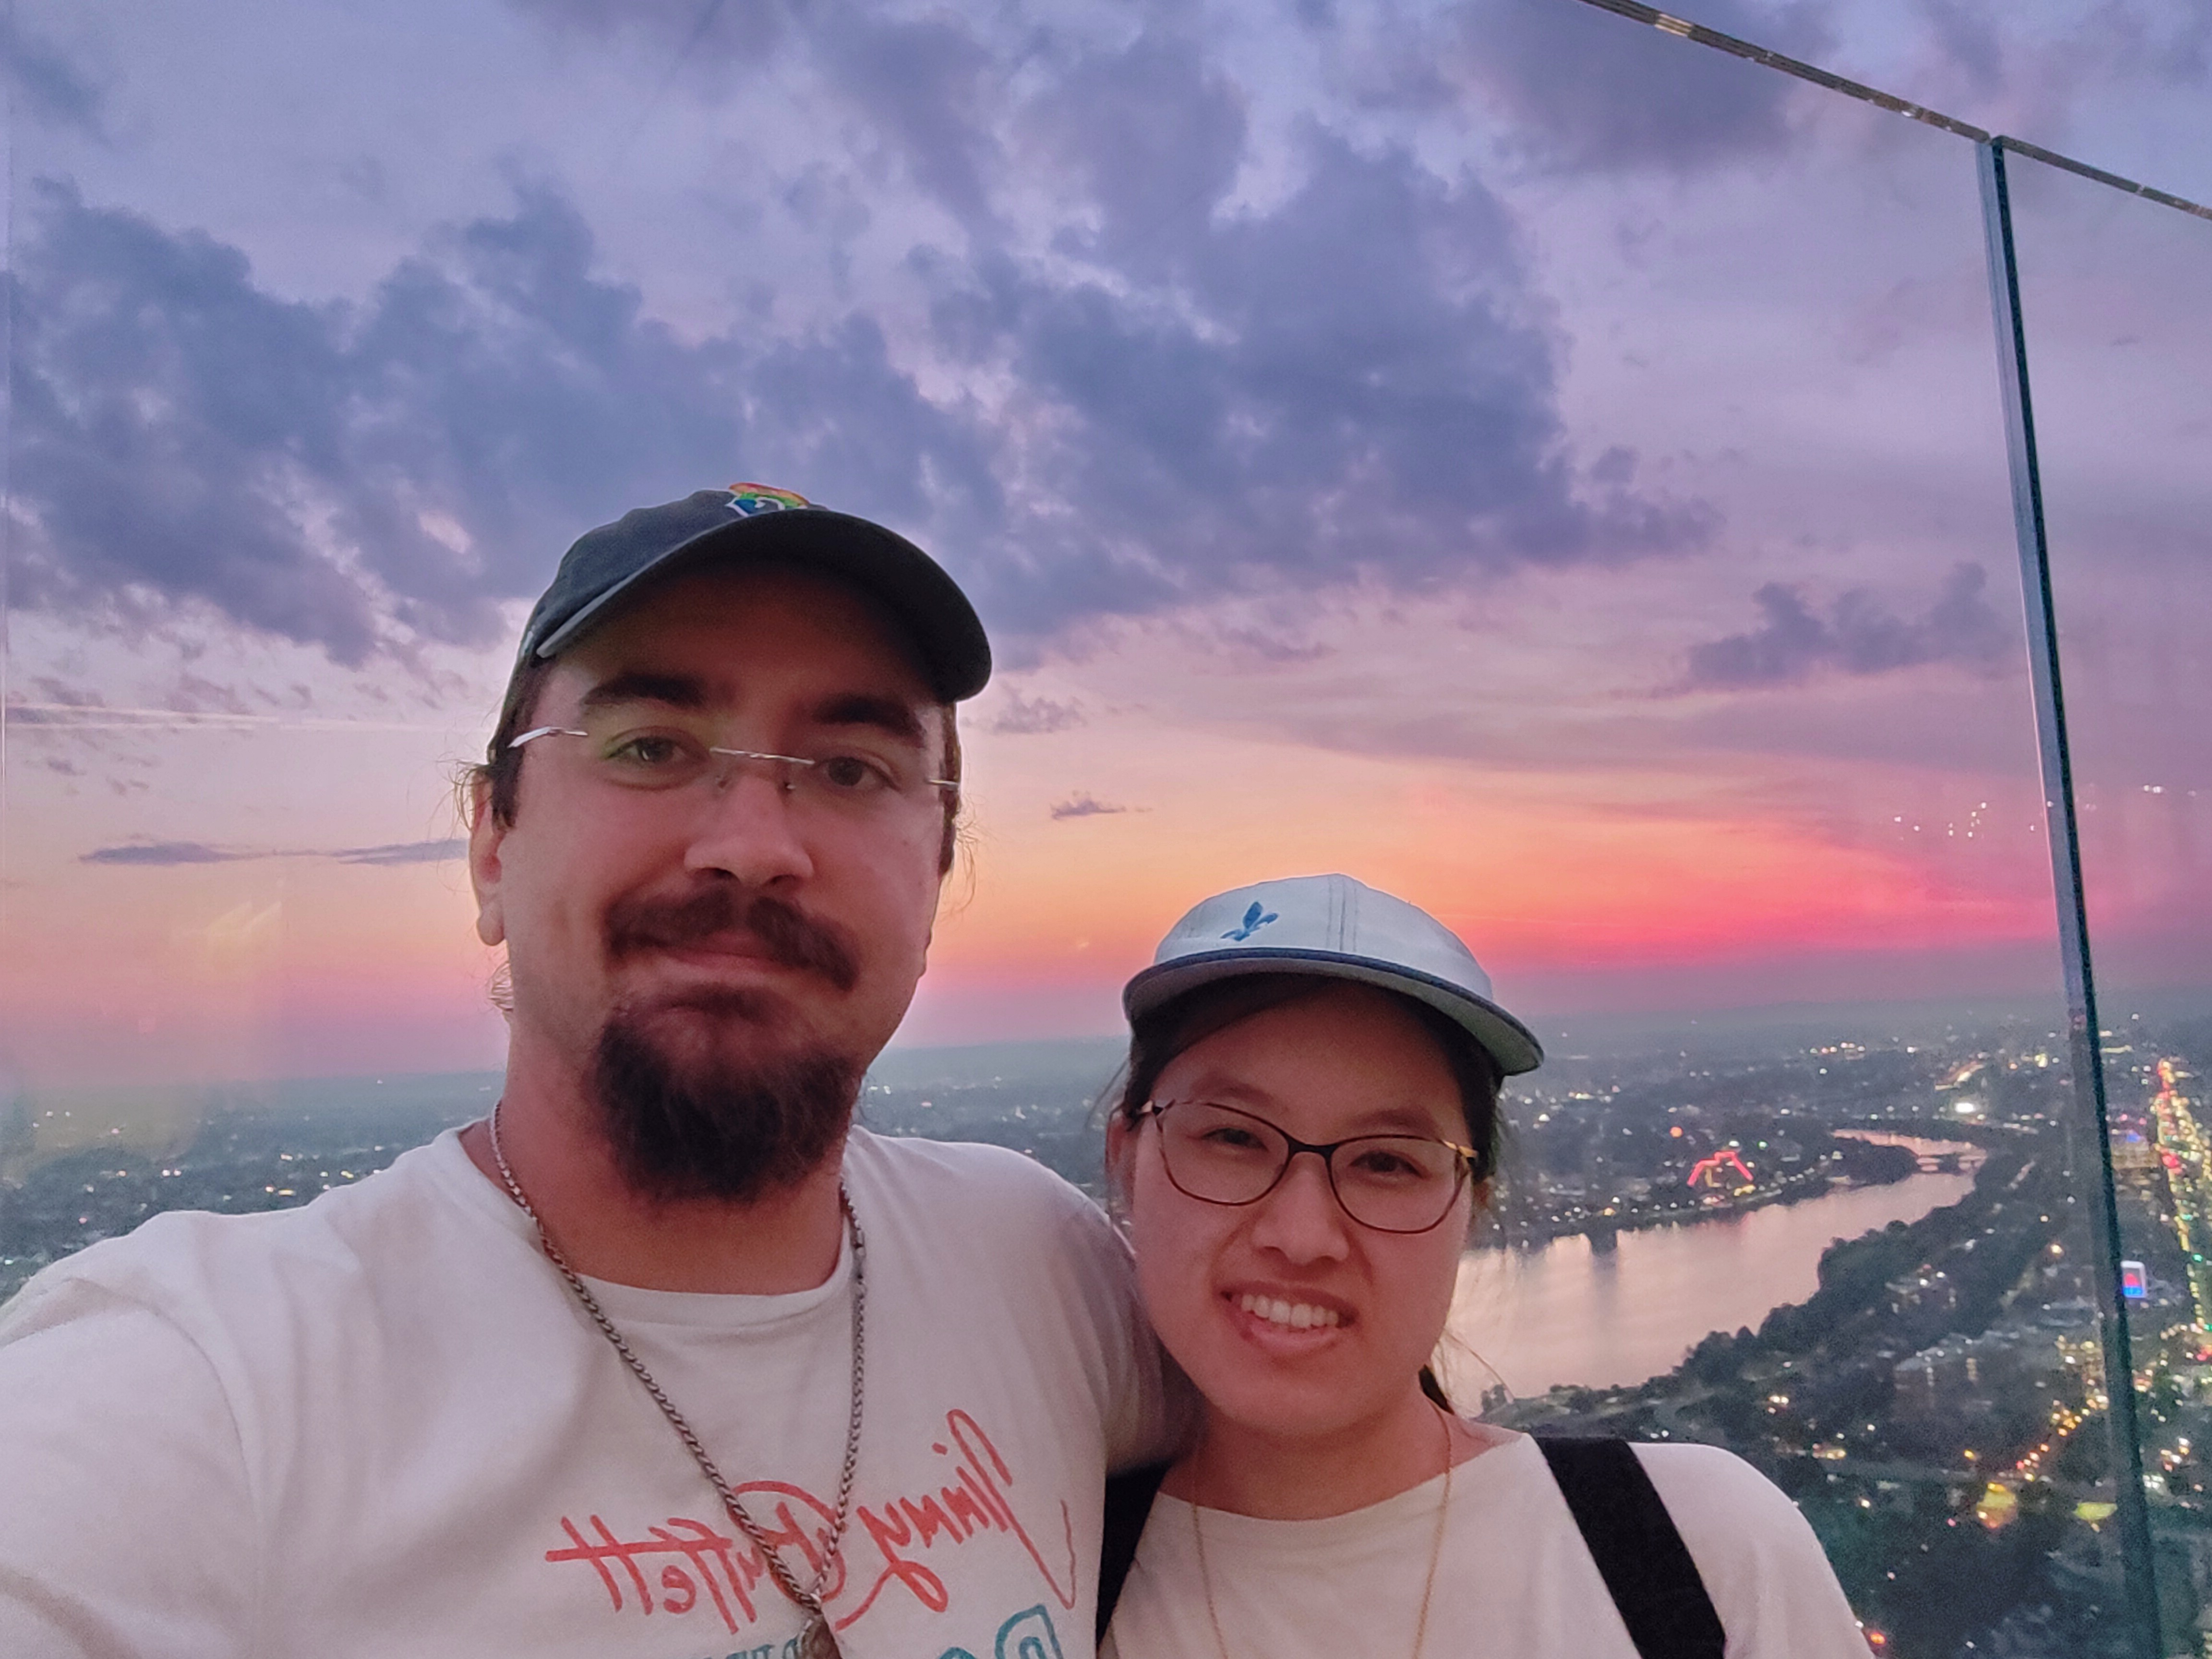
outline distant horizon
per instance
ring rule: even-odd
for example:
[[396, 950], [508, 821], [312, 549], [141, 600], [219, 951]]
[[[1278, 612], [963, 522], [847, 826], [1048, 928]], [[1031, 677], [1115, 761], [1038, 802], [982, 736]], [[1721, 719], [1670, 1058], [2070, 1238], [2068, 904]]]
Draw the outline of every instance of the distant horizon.
[[[1779, 1002], [1695, 1010], [1644, 1009], [1587, 1012], [1538, 1024], [1550, 1060], [1637, 1052], [1674, 1032], [1713, 1041], [1816, 1031], [1836, 1036], [1840, 1028], [1903, 1040], [1942, 1030], [2056, 1020], [2053, 1037], [2063, 1037], [2065, 1009], [2056, 991], [2051, 997], [1978, 997]], [[11, 1097], [47, 1102], [277, 1089], [314, 1085], [392, 1085], [398, 1094], [434, 1080], [462, 1081], [500, 1077], [504, 1068], [495, 1065], [402, 1070], [391, 1068], [136, 1079], [92, 1079], [14, 1086]], [[1011, 1057], [1029, 1052], [1040, 1060], [1074, 1050], [1119, 1048], [1127, 1032], [1054, 1032], [973, 1042], [892, 1042], [869, 1066], [872, 1078], [887, 1064], [900, 1072], [963, 1055]], [[2212, 985], [2106, 994], [2102, 1011], [2108, 1032], [2119, 1031], [2112, 1021], [2143, 1017], [2161, 1019], [2212, 1014]]]

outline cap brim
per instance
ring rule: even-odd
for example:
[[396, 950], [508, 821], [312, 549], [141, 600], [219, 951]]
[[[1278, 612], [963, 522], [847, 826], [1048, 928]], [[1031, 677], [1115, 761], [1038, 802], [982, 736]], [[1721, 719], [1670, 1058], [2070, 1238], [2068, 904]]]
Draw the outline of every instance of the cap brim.
[[823, 508], [806, 507], [733, 519], [678, 544], [596, 596], [535, 643], [534, 656], [553, 658], [603, 620], [641, 584], [665, 575], [678, 565], [720, 556], [782, 562], [842, 578], [876, 599], [912, 638], [938, 695], [947, 702], [963, 701], [983, 690], [992, 671], [990, 647], [981, 623], [965, 596], [945, 572], [911, 542], [866, 520]]
[[1521, 1022], [1498, 1006], [1442, 979], [1370, 959], [1311, 950], [1242, 948], [1194, 954], [1144, 969], [1130, 980], [1123, 994], [1124, 1011], [1132, 1023], [1191, 990], [1224, 980], [1258, 974], [1291, 974], [1351, 981], [1407, 995], [1437, 1010], [1468, 1031], [1498, 1064], [1502, 1073], [1513, 1076], [1536, 1069], [1544, 1057], [1540, 1042]]

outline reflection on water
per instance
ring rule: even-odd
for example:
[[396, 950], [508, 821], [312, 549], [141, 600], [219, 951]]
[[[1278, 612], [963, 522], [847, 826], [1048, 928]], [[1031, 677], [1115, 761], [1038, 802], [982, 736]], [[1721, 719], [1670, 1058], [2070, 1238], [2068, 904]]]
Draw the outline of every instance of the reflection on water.
[[1447, 1340], [1446, 1381], [1455, 1399], [1470, 1405], [1500, 1377], [1517, 1397], [1539, 1394], [1558, 1384], [1627, 1385], [1670, 1370], [1708, 1331], [1758, 1326], [1774, 1306], [1806, 1300], [1816, 1289], [1818, 1261], [1832, 1243], [1898, 1221], [1910, 1222], [1963, 1197], [1972, 1187], [1972, 1176], [1924, 1173], [1890, 1185], [1842, 1190], [1796, 1205], [1777, 1205], [1726, 1218], [1620, 1234], [1609, 1248], [1595, 1249], [1588, 1237], [1566, 1237], [1529, 1249], [1473, 1251], [1463, 1260]]

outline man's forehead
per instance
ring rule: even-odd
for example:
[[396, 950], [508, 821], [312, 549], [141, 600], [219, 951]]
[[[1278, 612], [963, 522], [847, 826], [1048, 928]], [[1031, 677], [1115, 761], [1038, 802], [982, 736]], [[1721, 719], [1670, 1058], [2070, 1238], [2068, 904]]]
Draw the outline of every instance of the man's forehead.
[[809, 696], [840, 692], [893, 697], [919, 710], [938, 705], [922, 664], [907, 635], [872, 597], [836, 579], [781, 566], [752, 564], [676, 573], [654, 586], [556, 659], [563, 676], [605, 702], [607, 690], [690, 707], [731, 707], [757, 697], [769, 684]]
[[[577, 705], [584, 714], [644, 704], [684, 712], [716, 713], [742, 708], [758, 700], [757, 692], [749, 697], [742, 678], [655, 671], [621, 669], [580, 687]], [[833, 682], [823, 687], [783, 687], [791, 705], [771, 712], [823, 726], [872, 727], [919, 744], [925, 740], [927, 715], [940, 706], [888, 690], [871, 690]]]

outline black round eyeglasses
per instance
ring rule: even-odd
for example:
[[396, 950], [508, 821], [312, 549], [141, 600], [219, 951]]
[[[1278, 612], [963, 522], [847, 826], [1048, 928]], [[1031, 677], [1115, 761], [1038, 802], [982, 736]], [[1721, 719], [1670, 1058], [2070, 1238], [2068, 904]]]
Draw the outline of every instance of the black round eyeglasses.
[[1235, 1207], [1256, 1203], [1279, 1186], [1295, 1156], [1309, 1152], [1322, 1158], [1332, 1193], [1346, 1216], [1364, 1227], [1386, 1233], [1413, 1234], [1429, 1231], [1444, 1221], [1467, 1183], [1476, 1150], [1437, 1138], [1395, 1133], [1365, 1134], [1322, 1145], [1303, 1141], [1257, 1115], [1214, 1102], [1149, 1102], [1136, 1115], [1158, 1123], [1164, 1170], [1176, 1189], [1200, 1201]]

